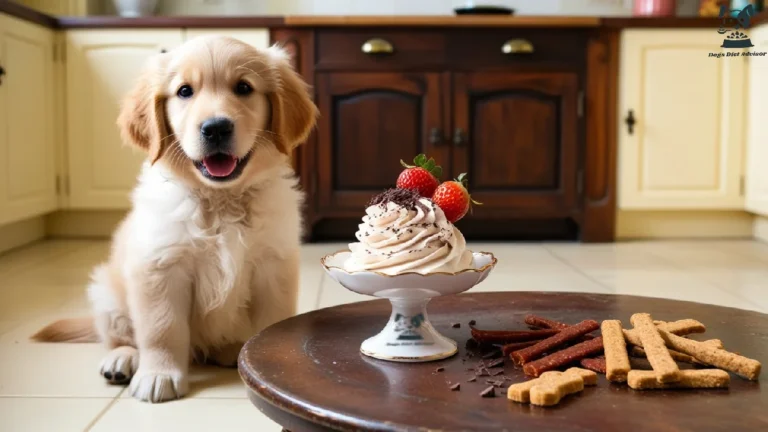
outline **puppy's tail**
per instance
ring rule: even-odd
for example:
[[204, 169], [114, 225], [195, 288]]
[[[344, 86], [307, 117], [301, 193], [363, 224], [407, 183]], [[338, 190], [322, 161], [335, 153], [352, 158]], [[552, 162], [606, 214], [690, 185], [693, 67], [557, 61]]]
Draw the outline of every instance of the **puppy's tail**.
[[99, 342], [99, 337], [96, 331], [93, 317], [82, 317], [76, 318], [62, 319], [50, 324], [31, 336], [31, 339], [40, 342], [65, 342], [80, 343]]

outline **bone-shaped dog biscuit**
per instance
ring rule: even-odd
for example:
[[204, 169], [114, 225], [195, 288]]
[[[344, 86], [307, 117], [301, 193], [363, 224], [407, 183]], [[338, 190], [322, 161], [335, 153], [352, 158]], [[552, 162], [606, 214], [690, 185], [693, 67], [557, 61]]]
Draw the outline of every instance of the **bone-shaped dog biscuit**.
[[[593, 386], [597, 384], [597, 374], [588, 370], [576, 367], [572, 367], [564, 372], [553, 371], [545, 372], [538, 378], [524, 382], [511, 385], [508, 389], [507, 395], [508, 399], [522, 403], [532, 403], [539, 405], [552, 405], [558, 402], [548, 403], [555, 399], [558, 401], [566, 395], [575, 392], [581, 391], [584, 386]], [[535, 403], [533, 402], [532, 389], [540, 385], [543, 389], [537, 390], [537, 399], [545, 403]], [[555, 383], [556, 385], [565, 386], [564, 390], [551, 389], [550, 383]], [[582, 384], [575, 384], [576, 378]], [[560, 394], [556, 398], [555, 394]], [[579, 388], [574, 390], [575, 386]]]
[[579, 392], [584, 389], [584, 382], [580, 375], [576, 373], [564, 373], [555, 378], [546, 380], [532, 387], [530, 391], [530, 403], [534, 405], [543, 406], [550, 406], [558, 404], [562, 398], [570, 394]]

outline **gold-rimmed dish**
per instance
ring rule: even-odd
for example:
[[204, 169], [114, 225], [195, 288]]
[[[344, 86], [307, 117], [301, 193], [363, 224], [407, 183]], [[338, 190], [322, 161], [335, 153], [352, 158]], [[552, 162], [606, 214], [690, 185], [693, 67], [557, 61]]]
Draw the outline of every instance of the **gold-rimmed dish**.
[[361, 352], [365, 355], [384, 360], [400, 362], [419, 362], [439, 360], [453, 355], [458, 351], [456, 342], [440, 334], [429, 321], [426, 306], [431, 298], [465, 292], [483, 281], [494, 267], [497, 261], [492, 253], [484, 252], [473, 252], [472, 266], [454, 273], [442, 272], [426, 273], [408, 272], [392, 275], [374, 271], [348, 271], [344, 269], [344, 262], [351, 256], [351, 251], [341, 251], [322, 257], [321, 263], [328, 274], [346, 288], [359, 294], [389, 299], [392, 305], [392, 311], [389, 321], [381, 332], [363, 342]]

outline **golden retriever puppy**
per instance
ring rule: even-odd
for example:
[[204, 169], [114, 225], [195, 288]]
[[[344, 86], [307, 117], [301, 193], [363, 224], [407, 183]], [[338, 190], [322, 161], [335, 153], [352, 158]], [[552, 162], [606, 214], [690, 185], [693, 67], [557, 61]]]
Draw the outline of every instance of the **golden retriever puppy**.
[[93, 317], [57, 321], [32, 337], [41, 341], [103, 341], [110, 350], [100, 365], [100, 373], [111, 383], [128, 383], [133, 397], [154, 403], [182, 397], [188, 390], [188, 368], [191, 358], [234, 367], [242, 344], [259, 329], [294, 314], [298, 287], [302, 195], [290, 163], [291, 149], [305, 140], [316, 122], [317, 110], [302, 79], [291, 69], [286, 54], [276, 47], [261, 51], [229, 37], [206, 37], [192, 40], [177, 49], [155, 58], [125, 102], [118, 123], [125, 141], [149, 154], [132, 195], [133, 208], [115, 233], [110, 260], [94, 270], [88, 292], [93, 308]]

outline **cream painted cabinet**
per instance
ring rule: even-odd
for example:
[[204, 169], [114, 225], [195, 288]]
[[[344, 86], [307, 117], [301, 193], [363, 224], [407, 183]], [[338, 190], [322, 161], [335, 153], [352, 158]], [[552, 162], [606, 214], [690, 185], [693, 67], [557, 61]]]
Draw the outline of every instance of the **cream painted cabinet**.
[[54, 210], [57, 205], [55, 160], [57, 143], [54, 128], [54, 35], [51, 30], [0, 14], [0, 66], [3, 72], [0, 76], [0, 224], [40, 215]]
[[724, 38], [712, 29], [694, 29], [662, 30], [639, 29], [624, 31], [621, 46], [619, 101], [619, 147], [618, 200], [620, 209], [743, 209], [743, 153], [746, 95], [746, 57], [720, 58], [709, 57], [710, 52], [736, 52], [719, 48]]
[[[746, 202], [745, 206], [748, 211], [768, 216], [768, 57], [756, 57], [748, 60], [749, 79], [748, 94], [747, 160], [746, 191]], [[753, 51], [768, 51], [768, 25], [763, 25], [750, 32], [750, 37], [754, 45]]]
[[170, 50], [183, 42], [183, 31], [179, 29], [169, 30], [122, 30], [92, 31], [86, 30], [70, 31], [66, 32], [66, 44], [68, 167], [68, 207], [82, 209], [124, 209], [129, 207], [129, 194], [134, 186], [144, 155], [140, 152], [123, 145], [116, 123], [121, 101], [132, 87], [148, 59], [164, 50]]
[[269, 46], [269, 29], [203, 29], [187, 29], [185, 32], [185, 40], [189, 40], [196, 37], [211, 35], [220, 35], [232, 37], [238, 39], [255, 47], [260, 48], [265, 48]]

